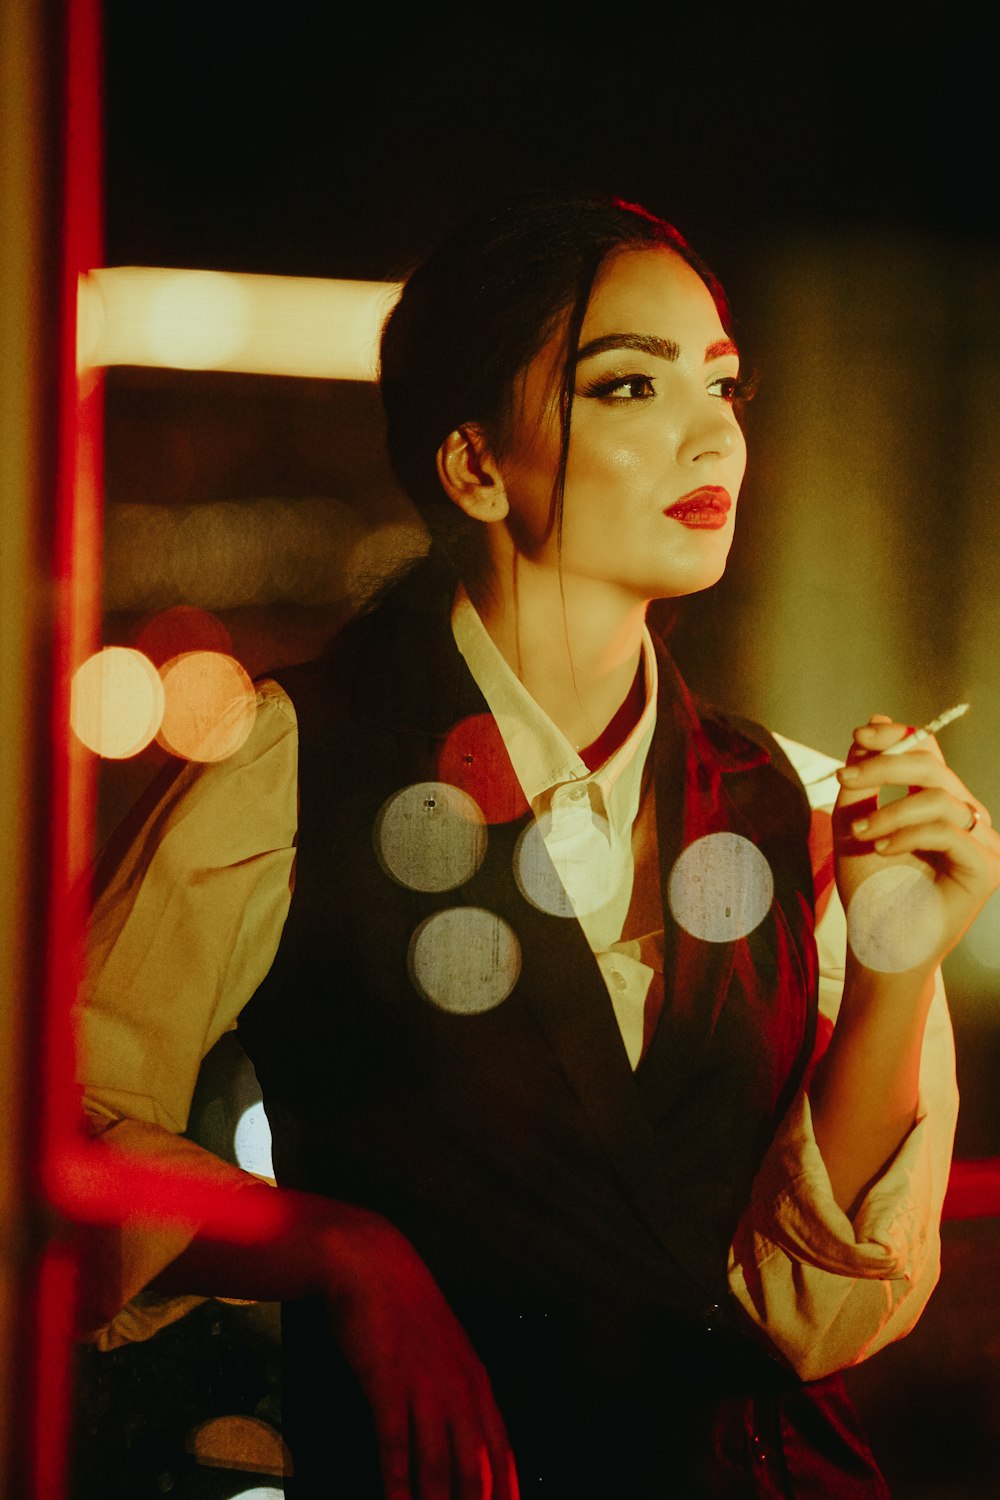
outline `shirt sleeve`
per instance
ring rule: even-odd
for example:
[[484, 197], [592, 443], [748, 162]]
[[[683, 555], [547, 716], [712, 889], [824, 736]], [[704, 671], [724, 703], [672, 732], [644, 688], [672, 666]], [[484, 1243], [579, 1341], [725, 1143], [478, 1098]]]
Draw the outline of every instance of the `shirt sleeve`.
[[[781, 1125], [755, 1181], [751, 1201], [729, 1252], [729, 1286], [737, 1302], [773, 1347], [804, 1380], [816, 1379], [864, 1360], [915, 1327], [940, 1275], [940, 1219], [949, 1176], [958, 1106], [953, 1033], [940, 971], [924, 1033], [916, 1122], [851, 1219], [837, 1205], [813, 1131], [808, 1095], [804, 1085]], [[845, 915], [834, 884], [830, 812], [838, 784], [815, 780], [841, 763], [777, 736], [808, 788], [813, 808], [813, 857], [817, 904], [816, 938], [819, 963], [819, 1049], [830, 1035], [838, 1013], [843, 987], [847, 937]]]
[[[233, 1028], [240, 1012], [272, 965], [288, 909], [293, 876], [297, 817], [297, 726], [292, 703], [276, 682], [259, 683], [254, 727], [243, 746], [228, 760], [210, 765], [187, 764], [146, 801], [120, 857], [100, 861], [111, 869], [106, 881], [96, 881], [84, 977], [75, 1014], [77, 1051], [88, 1134], [104, 1147], [140, 1155], [146, 1161], [178, 1162], [226, 1192], [260, 1180], [224, 1162], [183, 1136], [202, 1059], [224, 1032]], [[125, 1222], [115, 1252], [117, 1287], [107, 1290], [106, 1301], [122, 1310], [88, 1335], [103, 1348], [146, 1337], [202, 1299], [154, 1299], [142, 1290], [189, 1243], [194, 1231]]]

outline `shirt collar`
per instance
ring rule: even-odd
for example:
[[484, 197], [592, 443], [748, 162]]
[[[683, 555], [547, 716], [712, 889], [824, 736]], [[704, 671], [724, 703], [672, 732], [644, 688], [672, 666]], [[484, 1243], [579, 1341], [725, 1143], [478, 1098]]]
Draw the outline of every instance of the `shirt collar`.
[[643, 626], [642, 649], [646, 703], [638, 721], [620, 748], [593, 774], [573, 746], [520, 682], [491, 638], [463, 586], [459, 585], [453, 603], [451, 623], [455, 642], [495, 720], [521, 788], [536, 813], [555, 788], [569, 781], [591, 780], [603, 797], [609, 816], [637, 802], [642, 771], [655, 726], [658, 680], [656, 654], [648, 629]]

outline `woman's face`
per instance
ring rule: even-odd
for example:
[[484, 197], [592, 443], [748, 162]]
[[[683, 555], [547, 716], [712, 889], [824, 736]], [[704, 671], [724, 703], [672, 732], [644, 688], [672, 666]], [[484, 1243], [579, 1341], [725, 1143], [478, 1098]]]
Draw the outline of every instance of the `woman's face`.
[[583, 578], [622, 591], [630, 600], [683, 595], [708, 587], [721, 577], [732, 540], [736, 502], [746, 463], [745, 441], [733, 409], [739, 366], [738, 353], [723, 328], [709, 290], [693, 268], [669, 249], [651, 248], [617, 253], [600, 270], [583, 323], [576, 366], [561, 541], [554, 523], [553, 489], [560, 455], [558, 392], [565, 322], [527, 367], [517, 388], [511, 438], [499, 463], [510, 510], [505, 523], [518, 550], [539, 566], [561, 569], [564, 583]]

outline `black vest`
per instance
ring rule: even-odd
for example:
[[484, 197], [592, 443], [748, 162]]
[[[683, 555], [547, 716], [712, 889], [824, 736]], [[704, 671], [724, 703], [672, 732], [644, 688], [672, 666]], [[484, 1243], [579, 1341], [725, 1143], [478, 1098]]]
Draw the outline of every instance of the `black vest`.
[[[455, 726], [482, 724], [488, 710], [453, 642], [446, 611], [421, 609], [404, 590], [344, 631], [324, 660], [278, 673], [298, 712], [300, 812], [294, 895], [275, 965], [239, 1019], [239, 1037], [256, 1067], [271, 1125], [277, 1181], [380, 1211], [411, 1239], [469, 1332], [491, 1375], [518, 1457], [522, 1495], [643, 1497], [681, 1495], [884, 1494], [836, 1382], [803, 1388], [745, 1330], [726, 1290], [726, 1254], [755, 1172], [811, 1056], [817, 1017], [807, 799], [779, 746], [762, 728], [696, 709], [664, 648], [658, 647], [660, 695], [651, 757], [663, 891], [679, 853], [709, 833], [739, 834], [764, 854], [775, 888], [765, 919], [736, 941], [701, 941], [676, 924], [665, 901], [665, 1004], [650, 1047], [633, 1073], [601, 975], [579, 924], [527, 900], [516, 877], [516, 849], [530, 812], [488, 823], [484, 858], [458, 889], [413, 890], [388, 874], [378, 843], [384, 808], [403, 787], [432, 799], [447, 766], [471, 766], [483, 742], [473, 733], [467, 755], [453, 755]], [[379, 1495], [364, 1411], [325, 1331], [321, 1309], [303, 1303], [285, 1308], [286, 1426], [303, 1496], [330, 1486], [342, 1464], [346, 1496]], [[434, 1004], [414, 967], [415, 943], [445, 911], [501, 921], [509, 994], [484, 1010]], [[826, 1490], [796, 1487], [788, 1416], [807, 1392], [809, 1434], [799, 1445], [807, 1471], [818, 1451]]]

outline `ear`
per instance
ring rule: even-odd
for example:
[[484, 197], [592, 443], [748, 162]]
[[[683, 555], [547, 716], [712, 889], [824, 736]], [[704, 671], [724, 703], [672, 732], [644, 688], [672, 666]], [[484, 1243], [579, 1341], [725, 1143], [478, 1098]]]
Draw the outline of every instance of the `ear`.
[[439, 477], [448, 497], [473, 519], [488, 522], [502, 520], [508, 513], [509, 505], [500, 469], [492, 455], [484, 433], [476, 424], [468, 423], [452, 431], [438, 449], [436, 460]]

